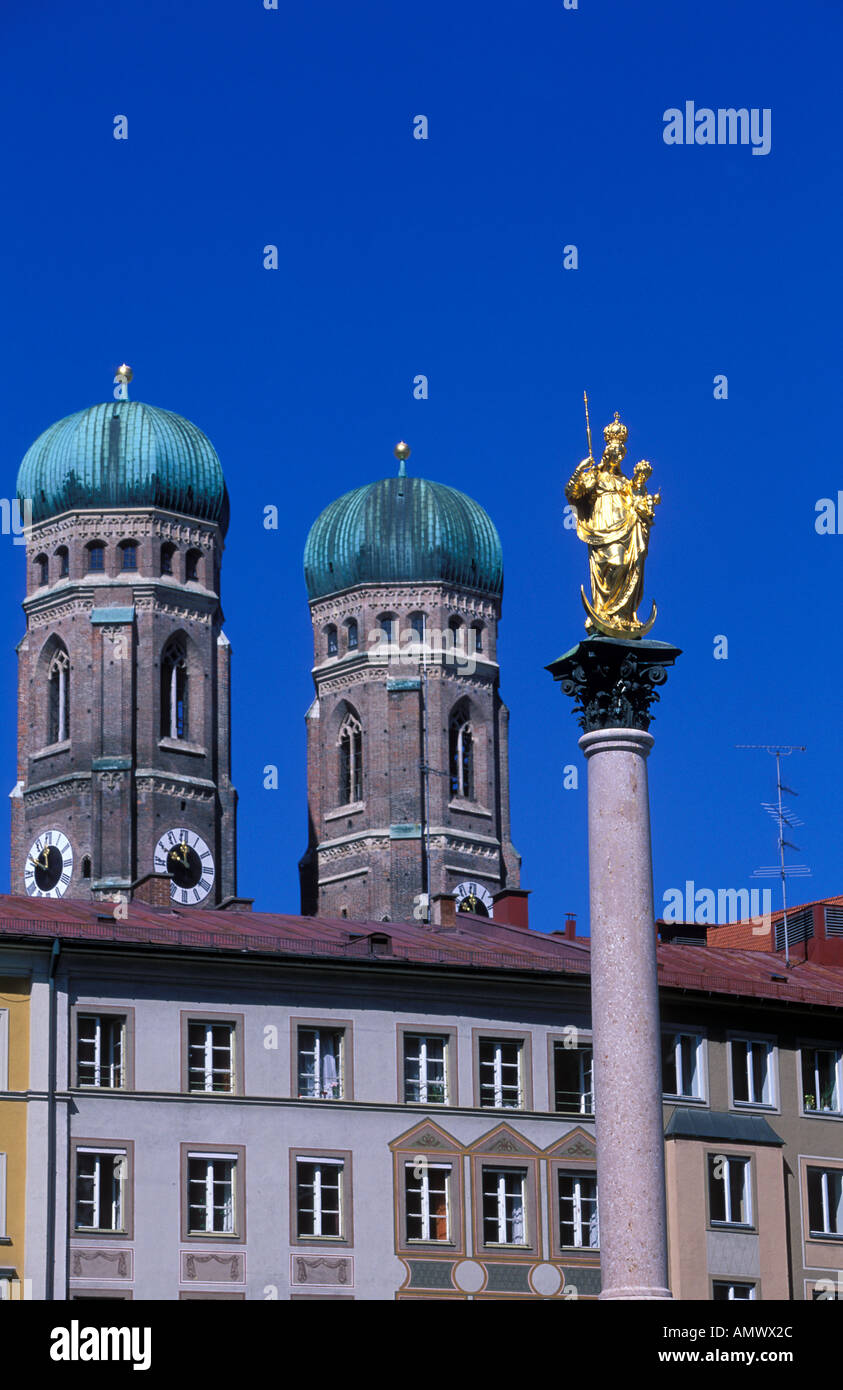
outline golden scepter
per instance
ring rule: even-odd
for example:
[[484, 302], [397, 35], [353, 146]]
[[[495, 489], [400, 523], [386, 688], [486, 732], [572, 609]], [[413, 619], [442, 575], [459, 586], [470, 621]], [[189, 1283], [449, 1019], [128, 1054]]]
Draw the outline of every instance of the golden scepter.
[[592, 443], [588, 407], [587, 392], [584, 390], [584, 400], [587, 436], [588, 448], [588, 455], [593, 467], [594, 461], [592, 450]]

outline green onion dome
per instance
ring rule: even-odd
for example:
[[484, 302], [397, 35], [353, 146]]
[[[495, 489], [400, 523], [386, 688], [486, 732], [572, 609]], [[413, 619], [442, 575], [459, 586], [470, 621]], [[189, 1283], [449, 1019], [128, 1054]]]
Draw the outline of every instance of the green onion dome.
[[69, 510], [132, 507], [156, 507], [219, 524], [224, 532], [228, 523], [228, 499], [221, 464], [212, 444], [197, 426], [177, 414], [136, 401], [114, 400], [86, 408], [51, 425], [29, 448], [21, 464], [16, 485], [19, 499], [31, 498], [33, 522], [41, 521]]
[[304, 550], [304, 574], [310, 600], [365, 583], [442, 581], [496, 595], [503, 593], [503, 564], [501, 544], [495, 525], [482, 507], [466, 495], [446, 485], [401, 474], [354, 489], [330, 504], [313, 523]]

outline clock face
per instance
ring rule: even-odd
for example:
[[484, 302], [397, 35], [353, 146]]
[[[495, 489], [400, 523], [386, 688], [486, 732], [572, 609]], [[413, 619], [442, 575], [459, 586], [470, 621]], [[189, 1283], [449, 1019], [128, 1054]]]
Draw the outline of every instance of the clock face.
[[73, 852], [70, 842], [62, 832], [54, 829], [43, 832], [34, 842], [28, 852], [24, 868], [24, 880], [27, 893], [34, 897], [60, 897], [64, 895], [71, 881], [73, 865]]
[[171, 877], [171, 899], [182, 905], [196, 905], [205, 900], [213, 889], [215, 877], [215, 867], [212, 854], [206, 842], [195, 832], [182, 827], [166, 831], [155, 846], [154, 855], [154, 869], [160, 873], [165, 873]]
[[471, 913], [477, 915], [493, 917], [493, 897], [484, 886], [474, 881], [462, 881], [453, 891], [453, 895], [456, 901], [457, 911]]

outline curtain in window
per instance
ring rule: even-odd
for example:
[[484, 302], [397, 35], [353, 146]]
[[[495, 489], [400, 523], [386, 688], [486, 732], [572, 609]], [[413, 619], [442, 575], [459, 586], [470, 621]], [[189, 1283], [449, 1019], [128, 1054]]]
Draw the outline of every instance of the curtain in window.
[[337, 1060], [335, 1048], [335, 1039], [332, 1035], [328, 1034], [322, 1036], [322, 1087], [323, 1095], [327, 1097], [333, 1097], [337, 1096], [338, 1076]]

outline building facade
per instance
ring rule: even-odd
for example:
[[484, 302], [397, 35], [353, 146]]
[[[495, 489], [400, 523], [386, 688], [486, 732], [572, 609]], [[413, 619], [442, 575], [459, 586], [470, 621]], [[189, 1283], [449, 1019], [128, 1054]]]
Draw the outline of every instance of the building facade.
[[[25, 1270], [37, 1298], [53, 1283], [56, 1298], [251, 1299], [589, 1299], [600, 1293], [600, 1236], [590, 1047], [588, 941], [463, 914], [441, 924], [380, 924], [131, 905], [126, 923], [100, 921], [95, 910], [48, 902], [38, 923], [19, 899], [0, 900], [0, 974], [30, 982], [33, 1023], [27, 1090], [31, 1143]], [[843, 982], [839, 968], [804, 962], [782, 983], [779, 956], [671, 943], [658, 947], [663, 1022], [663, 1077], [671, 1290], [681, 1299], [806, 1299], [836, 1296], [843, 1241]]]

